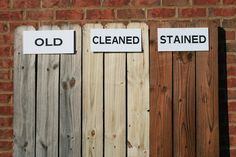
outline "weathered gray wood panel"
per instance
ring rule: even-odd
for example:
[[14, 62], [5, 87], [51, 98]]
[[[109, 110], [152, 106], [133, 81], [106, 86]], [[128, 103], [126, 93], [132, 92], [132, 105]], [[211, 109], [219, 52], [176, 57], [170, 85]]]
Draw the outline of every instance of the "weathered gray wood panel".
[[[36, 157], [58, 157], [58, 129], [59, 131], [58, 125], [59, 119], [58, 121], [59, 95], [59, 87], [58, 89], [59, 81], [59, 55], [38, 55], [38, 61], [37, 84], [37, 104], [36, 131]], [[39, 29], [45, 30], [56, 29], [60, 29], [57, 27], [43, 26]]]
[[61, 55], [60, 62], [60, 136], [59, 157], [81, 157], [81, 27], [78, 25], [66, 25], [61, 27], [64, 30], [76, 30], [76, 53], [72, 55]]
[[35, 151], [35, 76], [36, 72], [35, 71], [35, 67], [36, 55], [23, 55], [22, 48], [22, 41], [23, 31], [28, 30], [34, 30], [34, 27], [23, 26], [22, 27], [18, 27], [15, 33], [14, 65], [14, 122], [13, 126], [14, 132], [14, 145], [13, 150], [14, 157], [34, 157]]

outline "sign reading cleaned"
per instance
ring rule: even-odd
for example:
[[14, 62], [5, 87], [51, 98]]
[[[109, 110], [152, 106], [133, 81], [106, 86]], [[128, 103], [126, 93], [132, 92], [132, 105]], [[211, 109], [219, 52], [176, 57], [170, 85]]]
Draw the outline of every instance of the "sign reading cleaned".
[[141, 44], [141, 29], [91, 29], [90, 41], [91, 51], [96, 52], [140, 52], [142, 51]]
[[208, 28], [158, 28], [157, 31], [158, 43], [157, 41], [158, 51], [209, 51], [209, 45]]
[[23, 54], [65, 54], [63, 53], [70, 54], [75, 53], [75, 47], [74, 30], [49, 30], [45, 31], [24, 31], [23, 34]]

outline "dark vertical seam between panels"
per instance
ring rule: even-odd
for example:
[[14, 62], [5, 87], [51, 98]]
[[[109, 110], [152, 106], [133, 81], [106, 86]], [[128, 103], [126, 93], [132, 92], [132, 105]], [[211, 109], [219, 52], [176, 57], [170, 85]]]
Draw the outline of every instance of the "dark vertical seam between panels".
[[150, 112], [151, 114], [150, 108], [151, 110], [151, 89], [150, 91], [151, 85], [151, 69], [150, 71], [151, 67], [151, 58], [150, 60], [151, 56], [151, 45], [150, 40], [151, 42], [150, 29], [150, 25], [148, 25], [148, 46], [149, 44], [148, 51], [149, 55], [148, 56], [149, 60], [148, 65], [149, 70], [148, 68], [148, 72], [149, 78], [148, 76], [149, 80], [149, 90], [148, 88], [149, 92], [148, 90], [149, 94], [149, 109], [148, 107], [149, 113], [149, 130], [148, 134], [149, 132], [149, 138], [148, 136], [149, 142], [149, 157], [151, 153], [150, 147], [151, 149], [151, 138], [150, 140], [151, 132], [151, 124], [152, 126], [151, 121], [151, 116]]
[[195, 51], [193, 52], [195, 56], [195, 140], [194, 138], [195, 142], [195, 157], [197, 157], [197, 54], [196, 53], [198, 52]]
[[128, 149], [127, 145], [128, 139], [128, 72], [127, 57], [127, 53], [125, 53], [125, 114], [126, 112], [125, 117], [125, 156], [127, 157], [128, 155]]
[[80, 149], [81, 149], [80, 153], [81, 157], [82, 157], [82, 152], [83, 148], [82, 150], [83, 146], [82, 148], [83, 140], [83, 35], [82, 26], [81, 29], [81, 41], [80, 52], [77, 51], [76, 53], [82, 53], [80, 54], [81, 56], [80, 55], [81, 61], [81, 74], [80, 72], [81, 76], [80, 75], [81, 83], [80, 81], [81, 85], [81, 105], [80, 103], [81, 107], [81, 114], [80, 118], [82, 119], [80, 119], [81, 123], [80, 130], [81, 131], [80, 134], [81, 138], [80, 136]]
[[102, 151], [103, 149], [102, 153], [103, 152], [102, 156], [104, 157], [105, 155], [105, 55], [106, 54], [102, 53], [103, 61], [103, 66], [102, 64], [103, 68], [102, 67], [103, 71], [103, 82], [102, 80], [103, 86], [103, 97], [102, 95], [103, 99], [103, 110], [102, 114], [103, 120], [102, 119], [103, 123], [102, 126], [103, 124], [103, 144]]
[[36, 144], [37, 130], [37, 80], [38, 82], [37, 77], [38, 72], [37, 74], [38, 70], [37, 72], [38, 68], [38, 55], [35, 55], [35, 120], [34, 124], [35, 122], [34, 128], [35, 126], [34, 139], [34, 157], [36, 157]]
[[61, 107], [60, 100], [60, 89], [61, 91], [60, 87], [61, 73], [60, 68], [61, 70], [61, 55], [59, 55], [59, 60], [58, 64], [59, 70], [58, 68], [59, 72], [58, 80], [59, 78], [58, 83], [58, 157], [60, 157], [60, 105]]
[[174, 152], [174, 141], [175, 143], [174, 138], [174, 66], [173, 62], [174, 64], [174, 59], [173, 52], [171, 52], [172, 56], [172, 61], [171, 65], [172, 64], [171, 68], [172, 74], [172, 78], [171, 91], [172, 89], [171, 94], [172, 92], [171, 99], [172, 108], [171, 111], [172, 112], [171, 114], [172, 118], [171, 116], [172, 122], [172, 142], [171, 140], [172, 144], [172, 157], [174, 157], [175, 153]]

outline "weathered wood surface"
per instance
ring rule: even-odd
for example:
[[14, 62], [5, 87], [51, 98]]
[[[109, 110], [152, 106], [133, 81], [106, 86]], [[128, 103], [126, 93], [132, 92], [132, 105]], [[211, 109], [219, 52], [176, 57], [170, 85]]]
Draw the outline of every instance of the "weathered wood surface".
[[160, 24], [152, 23], [150, 27], [150, 157], [172, 157], [172, 98], [172, 53], [170, 52], [167, 53], [163, 52], [161, 53], [157, 52], [157, 43], [156, 39], [157, 31], [157, 27], [170, 27], [170, 25], [166, 23], [161, 25]]
[[82, 79], [82, 87], [83, 91], [82, 96], [82, 122], [83, 134], [82, 140], [83, 144], [82, 149], [83, 157], [103, 157], [103, 53], [95, 53], [91, 52], [90, 45], [90, 28], [102, 28], [102, 24], [86, 24], [83, 28], [83, 47], [82, 58], [83, 62]]
[[23, 35], [23, 31], [30, 30], [34, 30], [34, 27], [24, 26], [16, 28], [14, 46], [15, 47], [14, 52], [14, 122], [13, 126], [14, 134], [14, 145], [13, 150], [14, 157], [33, 157], [35, 153], [35, 91], [35, 87], [36, 79], [35, 81], [36, 69], [35, 65], [36, 61], [36, 55], [23, 55], [22, 40]]
[[141, 28], [142, 32], [142, 43], [143, 49], [142, 53], [128, 53], [127, 56], [127, 101], [128, 117], [127, 121], [128, 125], [127, 132], [128, 133], [127, 138], [127, 157], [149, 157], [149, 45], [148, 26], [144, 23], [130, 23], [126, 28]]
[[78, 25], [66, 25], [62, 26], [62, 30], [76, 30], [76, 53], [72, 55], [61, 55], [60, 60], [60, 118], [60, 134], [59, 157], [81, 157], [81, 70], [81, 27]]
[[195, 157], [195, 141], [196, 143], [195, 134], [195, 53], [181, 52], [175, 52], [173, 56], [173, 90], [174, 88], [173, 103], [174, 127], [174, 157]]
[[198, 26], [205, 27], [209, 26], [210, 42], [210, 52], [198, 52], [196, 55], [196, 69], [197, 73], [196, 80], [196, 95], [197, 99], [196, 103], [197, 121], [197, 157], [219, 157], [219, 116], [218, 107], [219, 103], [218, 86], [218, 32], [217, 25], [213, 23], [199, 23]]
[[[37, 83], [37, 108], [36, 127], [36, 157], [58, 157], [58, 131], [59, 127], [58, 124], [59, 120], [58, 117], [59, 101], [58, 103], [59, 97], [59, 86], [58, 88], [59, 80], [59, 55], [38, 55], [38, 60]], [[41, 30], [60, 29], [57, 27], [47, 26], [43, 26], [39, 29]]]
[[[105, 90], [104, 88], [105, 96], [104, 94], [105, 100], [104, 104], [105, 118], [105, 143], [104, 147], [105, 151], [105, 157], [125, 157], [126, 151], [126, 54], [117, 52], [111, 53], [106, 52], [104, 55], [105, 62], [104, 69], [104, 84]], [[125, 28], [124, 24], [118, 23], [111, 23], [113, 24], [108, 24], [104, 27], [109, 29], [120, 28]]]

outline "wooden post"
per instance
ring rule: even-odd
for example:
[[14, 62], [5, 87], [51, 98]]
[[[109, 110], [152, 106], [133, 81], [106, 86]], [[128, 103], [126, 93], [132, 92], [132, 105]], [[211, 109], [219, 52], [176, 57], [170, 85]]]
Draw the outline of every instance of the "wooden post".
[[34, 30], [33, 27], [26, 26], [22, 26], [17, 28], [15, 35], [14, 56], [14, 122], [13, 126], [14, 134], [14, 148], [13, 146], [14, 151], [13, 153], [14, 157], [33, 157], [35, 153], [35, 107], [36, 77], [35, 79], [36, 73], [36, 65], [35, 67], [36, 59], [36, 55], [23, 55], [22, 41], [23, 31], [28, 30]]
[[[117, 52], [111, 53], [106, 52], [104, 55], [105, 62], [104, 69], [104, 90], [105, 96], [104, 94], [105, 100], [104, 104], [105, 110], [105, 143], [104, 147], [105, 151], [105, 157], [124, 157], [126, 153], [126, 96], [126, 54]], [[108, 24], [104, 27], [110, 29], [119, 28], [125, 28], [124, 24], [118, 23], [114, 23]]]
[[76, 35], [76, 53], [72, 55], [61, 55], [60, 60], [60, 115], [59, 113], [60, 119], [60, 136], [59, 157], [81, 157], [81, 70], [82, 72], [81, 65], [81, 27], [78, 25], [65, 25], [61, 27], [64, 30], [75, 30], [76, 32], [75, 37]]
[[[59, 86], [58, 88], [59, 80], [59, 55], [38, 55], [37, 84], [37, 104], [36, 131], [36, 157], [40, 156], [51, 157], [58, 157], [58, 129], [59, 129], [58, 125], [59, 119], [58, 115], [59, 101], [58, 103], [59, 97]], [[39, 29], [41, 30], [60, 29], [57, 27], [43, 26]]]
[[139, 53], [132, 52], [127, 54], [127, 99], [128, 117], [127, 122], [128, 120], [128, 124], [127, 133], [128, 131], [127, 141], [128, 157], [149, 157], [149, 106], [149, 76], [149, 49], [148, 38], [149, 40], [148, 31], [148, 26], [144, 23], [130, 23], [126, 28], [141, 28], [142, 34], [142, 46], [143, 52]]
[[170, 25], [166, 23], [161, 25], [155, 23], [151, 24], [150, 33], [150, 44], [151, 48], [150, 57], [150, 157], [172, 157], [172, 116], [172, 59], [172, 52], [165, 53], [165, 52], [161, 53], [157, 52], [157, 27], [170, 27]]
[[102, 28], [102, 24], [86, 24], [83, 28], [83, 46], [82, 59], [83, 63], [82, 78], [82, 90], [83, 88], [82, 97], [82, 115], [83, 115], [82, 119], [83, 135], [82, 140], [83, 144], [82, 149], [83, 157], [103, 157], [103, 53], [95, 53], [91, 52], [90, 45], [90, 28]]

